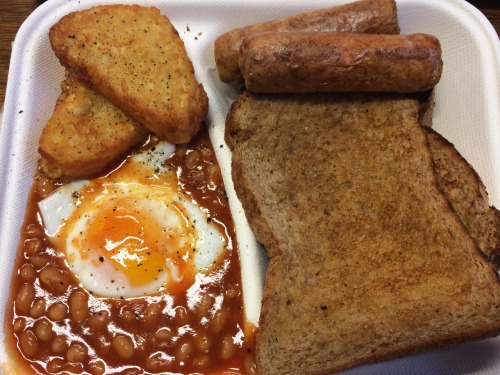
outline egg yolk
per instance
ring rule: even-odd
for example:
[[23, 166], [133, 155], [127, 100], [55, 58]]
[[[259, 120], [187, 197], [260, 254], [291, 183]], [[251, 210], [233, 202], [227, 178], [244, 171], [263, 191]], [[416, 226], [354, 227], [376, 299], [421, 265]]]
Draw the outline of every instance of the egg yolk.
[[133, 198], [124, 198], [117, 201], [111, 201], [103, 203], [93, 219], [89, 220], [86, 232], [82, 242], [82, 249], [89, 249], [88, 254], [98, 254], [98, 259], [93, 259], [92, 262], [111, 262], [114, 268], [120, 270], [128, 279], [130, 284], [138, 286], [147, 284], [154, 280], [160, 272], [167, 272], [166, 265], [166, 258], [179, 259], [178, 255], [190, 250], [189, 231], [180, 212], [173, 207], [168, 210], [170, 216], [168, 225], [160, 224], [152, 211]]

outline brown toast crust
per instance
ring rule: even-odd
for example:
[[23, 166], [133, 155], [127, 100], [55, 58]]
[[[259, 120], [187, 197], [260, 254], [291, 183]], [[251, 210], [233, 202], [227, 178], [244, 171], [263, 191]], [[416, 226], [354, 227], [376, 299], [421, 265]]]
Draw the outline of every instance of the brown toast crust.
[[490, 206], [487, 191], [480, 177], [470, 164], [463, 158], [453, 145], [433, 129], [425, 127], [429, 142], [439, 186], [443, 191], [471, 235], [477, 242], [480, 248], [493, 263], [500, 267], [500, 212], [494, 207]]
[[252, 229], [270, 256], [256, 349], [259, 374], [325, 374], [425, 350], [453, 342], [498, 334], [500, 330], [500, 285], [497, 273], [476, 244], [438, 186], [425, 130], [418, 123], [418, 101], [409, 99], [377, 95], [305, 95], [269, 96], [244, 93], [233, 106], [228, 116], [226, 137], [233, 149], [233, 180]]
[[62, 64], [74, 75], [102, 94], [126, 113], [130, 118], [147, 127], [160, 138], [173, 143], [187, 143], [197, 132], [208, 111], [208, 98], [201, 84], [196, 81], [192, 64], [177, 31], [166, 16], [160, 14], [158, 8], [133, 5], [108, 5], [95, 7], [66, 15], [51, 28], [49, 35], [52, 48]]

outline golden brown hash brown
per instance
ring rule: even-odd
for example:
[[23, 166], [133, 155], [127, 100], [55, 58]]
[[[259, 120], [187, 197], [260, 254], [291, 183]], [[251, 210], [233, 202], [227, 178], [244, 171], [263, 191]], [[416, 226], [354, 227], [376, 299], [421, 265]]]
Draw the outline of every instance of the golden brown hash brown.
[[51, 28], [49, 35], [52, 48], [62, 64], [74, 75], [101, 93], [125, 112], [130, 117], [148, 128], [160, 138], [173, 143], [186, 143], [195, 135], [208, 112], [208, 98], [201, 84], [197, 82], [194, 76], [194, 69], [177, 31], [166, 16], [161, 15], [157, 8], [125, 5], [111, 5], [95, 7], [66, 15]]
[[101, 95], [66, 73], [66, 78], [62, 85], [62, 92], [57, 102], [55, 110], [42, 132], [39, 145], [39, 152], [42, 156], [40, 163], [42, 170], [50, 177], [56, 179], [70, 179], [87, 177], [98, 172], [104, 167], [114, 161], [132, 147], [146, 140], [149, 132], [146, 128], [132, 121], [117, 107]]

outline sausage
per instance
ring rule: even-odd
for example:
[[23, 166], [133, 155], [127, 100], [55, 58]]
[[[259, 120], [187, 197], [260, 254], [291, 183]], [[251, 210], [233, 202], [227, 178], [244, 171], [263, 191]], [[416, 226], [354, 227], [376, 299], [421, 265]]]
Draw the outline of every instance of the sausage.
[[396, 4], [394, 0], [363, 0], [351, 3], [299, 14], [263, 23], [256, 24], [232, 30], [221, 35], [215, 40], [214, 49], [215, 59], [220, 79], [224, 82], [229, 83], [242, 82], [242, 77], [238, 65], [238, 53], [241, 42], [244, 37], [260, 32], [315, 31], [360, 32], [366, 33], [389, 34], [399, 34]]
[[392, 92], [405, 93], [426, 91], [435, 86], [440, 78], [443, 66], [440, 44], [436, 37], [426, 34], [400, 35], [389, 35], [350, 33], [332, 33], [315, 32], [311, 33], [268, 33], [256, 34], [244, 39], [240, 49], [239, 64], [244, 77], [246, 87], [248, 91], [260, 93], [355, 92]]

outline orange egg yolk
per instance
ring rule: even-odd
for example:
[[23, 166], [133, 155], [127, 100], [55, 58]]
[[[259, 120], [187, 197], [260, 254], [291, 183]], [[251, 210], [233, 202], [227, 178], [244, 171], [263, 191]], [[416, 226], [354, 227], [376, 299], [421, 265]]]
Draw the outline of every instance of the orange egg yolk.
[[[152, 213], [142, 207], [132, 198], [122, 198], [117, 201], [110, 201], [101, 205], [98, 213], [94, 219], [90, 220], [82, 244], [84, 249], [92, 249], [91, 253], [99, 255], [98, 259], [92, 261], [101, 262], [111, 262], [114, 268], [122, 271], [126, 276], [131, 284], [139, 286], [147, 284], [155, 279], [160, 272], [169, 272], [166, 268], [166, 259], [170, 257], [177, 259], [179, 254], [185, 253], [191, 242], [183, 243], [185, 237], [181, 234], [189, 232], [181, 217], [177, 221], [179, 225], [171, 228], [164, 227]], [[171, 209], [172, 213], [181, 214]]]

